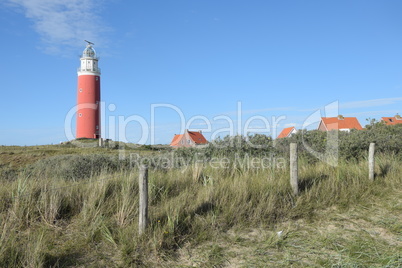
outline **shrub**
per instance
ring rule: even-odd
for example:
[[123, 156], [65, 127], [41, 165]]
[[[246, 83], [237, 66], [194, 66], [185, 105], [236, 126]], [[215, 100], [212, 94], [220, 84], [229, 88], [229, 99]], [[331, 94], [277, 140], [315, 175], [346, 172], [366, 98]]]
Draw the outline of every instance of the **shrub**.
[[210, 143], [208, 147], [204, 151], [204, 153], [209, 156], [213, 156], [218, 157], [223, 156], [228, 157], [235, 156], [236, 153], [239, 156], [249, 155], [250, 156], [265, 156], [270, 155], [273, 151], [273, 142], [271, 137], [261, 134], [253, 134], [255, 135], [241, 136], [242, 135], [231, 136], [227, 135], [222, 139], [218, 138]]
[[[369, 144], [373, 142], [376, 144], [376, 152], [381, 153], [388, 153], [402, 158], [402, 140], [399, 138], [402, 137], [402, 124], [398, 125], [390, 126], [380, 122], [373, 122], [364, 129], [366, 130], [353, 130], [350, 132], [338, 131], [338, 133], [331, 133], [338, 135], [339, 155], [341, 159], [350, 160], [354, 159], [357, 160], [365, 158], [368, 152]], [[289, 144], [292, 142], [296, 142], [299, 146], [299, 154], [314, 162], [314, 157], [309, 154], [304, 145], [305, 143], [315, 151], [324, 153], [327, 150], [326, 145], [328, 137], [328, 132], [325, 132], [316, 130], [310, 131], [302, 130], [288, 138], [276, 139], [275, 144], [276, 152], [288, 156]]]

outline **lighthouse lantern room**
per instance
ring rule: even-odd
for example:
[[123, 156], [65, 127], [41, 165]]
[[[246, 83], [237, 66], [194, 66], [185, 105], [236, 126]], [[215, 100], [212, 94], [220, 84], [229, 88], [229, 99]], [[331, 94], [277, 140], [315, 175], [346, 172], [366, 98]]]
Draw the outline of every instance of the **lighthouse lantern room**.
[[81, 64], [78, 70], [77, 103], [77, 115], [76, 138], [101, 138], [100, 125], [100, 69], [98, 66], [98, 58], [91, 42], [85, 41], [88, 43], [82, 54], [82, 57], [80, 58]]

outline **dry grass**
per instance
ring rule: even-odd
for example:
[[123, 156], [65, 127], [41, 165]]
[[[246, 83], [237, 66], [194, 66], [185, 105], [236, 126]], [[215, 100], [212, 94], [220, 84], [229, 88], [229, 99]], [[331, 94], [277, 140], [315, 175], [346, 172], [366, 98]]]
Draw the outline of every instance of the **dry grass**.
[[[262, 267], [266, 266], [285, 267], [399, 267], [402, 263], [401, 251], [402, 213], [401, 195], [402, 167], [392, 156], [377, 156], [377, 179], [373, 182], [368, 181], [366, 162], [342, 162], [336, 169], [321, 163], [310, 165], [300, 160], [300, 179], [301, 195], [294, 197], [288, 181], [289, 169], [252, 169], [245, 167], [213, 168], [209, 165], [195, 165], [169, 170], [151, 169], [149, 174], [150, 224], [145, 235], [138, 236], [138, 169], [110, 165], [92, 172], [85, 178], [73, 179], [58, 172], [41, 173], [36, 168], [23, 168], [22, 163], [14, 179], [2, 180], [0, 186], [0, 226], [0, 267], [67, 267], [74, 266], [119, 267], [142, 266], [183, 267], [195, 265], [201, 267]], [[42, 158], [66, 153], [57, 147], [50, 147]], [[44, 167], [50, 163], [36, 160], [26, 161], [25, 166]], [[25, 149], [3, 147], [2, 153], [20, 152]], [[28, 159], [32, 149], [28, 152], [24, 157]], [[103, 149], [113, 157], [113, 152]], [[92, 153], [100, 153], [94, 147]]]

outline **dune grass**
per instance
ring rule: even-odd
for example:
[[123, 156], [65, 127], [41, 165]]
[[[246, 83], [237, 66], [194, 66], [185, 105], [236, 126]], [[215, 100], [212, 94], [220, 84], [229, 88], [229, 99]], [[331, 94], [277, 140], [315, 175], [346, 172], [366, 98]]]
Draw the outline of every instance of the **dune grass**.
[[[0, 267], [68, 267], [72, 266], [117, 267], [155, 266], [176, 267], [267, 267], [398, 267], [402, 266], [401, 245], [402, 225], [401, 182], [402, 166], [392, 155], [377, 155], [376, 180], [368, 181], [367, 161], [340, 161], [339, 167], [332, 167], [320, 162], [311, 164], [300, 158], [300, 196], [294, 196], [290, 187], [288, 167], [252, 168], [229, 163], [224, 167], [215, 168], [207, 163], [168, 169], [149, 168], [149, 227], [144, 235], [138, 236], [138, 169], [127, 165], [115, 166], [113, 160], [102, 157], [81, 158], [77, 161], [92, 159], [92, 167], [98, 165], [97, 159], [105, 165], [87, 172], [88, 166], [78, 166], [87, 171], [75, 175], [77, 166], [72, 159], [50, 152], [51, 159], [44, 157], [20, 168], [13, 179], [2, 179], [0, 183]], [[64, 167], [60, 161], [66, 162]]]

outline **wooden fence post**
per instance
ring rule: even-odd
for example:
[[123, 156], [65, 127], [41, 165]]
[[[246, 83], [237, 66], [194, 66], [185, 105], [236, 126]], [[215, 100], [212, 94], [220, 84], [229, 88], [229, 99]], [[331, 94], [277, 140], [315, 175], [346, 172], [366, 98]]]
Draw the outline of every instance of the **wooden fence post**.
[[297, 148], [297, 144], [295, 143], [291, 143], [290, 146], [290, 183], [293, 190], [294, 195], [298, 195], [299, 191], [298, 186], [298, 163]]
[[369, 167], [369, 180], [374, 180], [375, 161], [374, 157], [375, 147], [375, 143], [370, 143], [369, 150], [369, 163], [368, 161]]
[[142, 165], [139, 170], [139, 233], [140, 235], [144, 233], [148, 223], [148, 169], [147, 167]]

